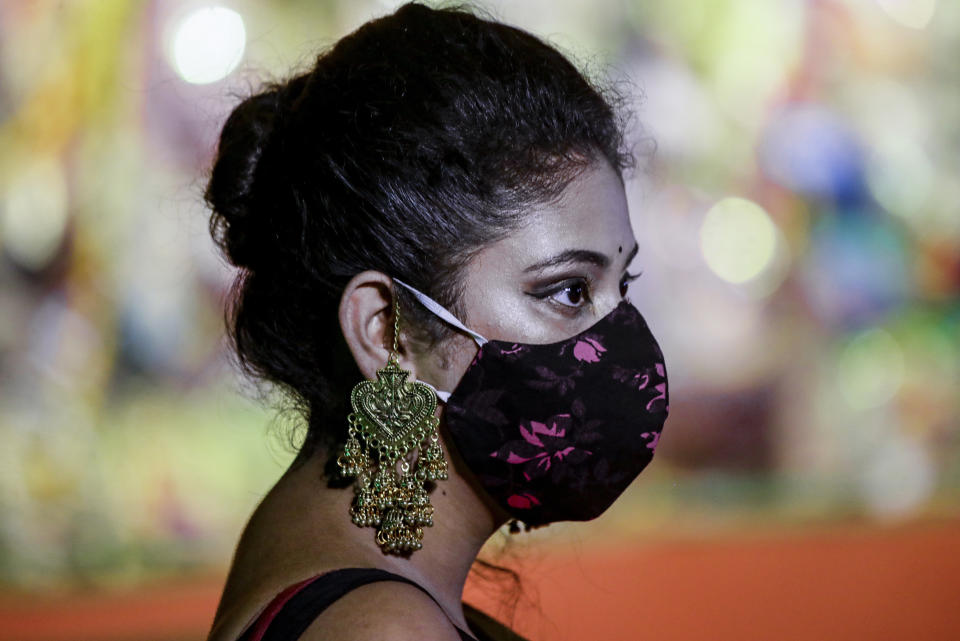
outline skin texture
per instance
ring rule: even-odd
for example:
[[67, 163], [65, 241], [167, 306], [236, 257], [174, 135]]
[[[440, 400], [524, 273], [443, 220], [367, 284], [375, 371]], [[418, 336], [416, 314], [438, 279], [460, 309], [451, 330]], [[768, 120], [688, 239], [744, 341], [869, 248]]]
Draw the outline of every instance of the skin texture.
[[[328, 453], [319, 450], [305, 465], [288, 470], [258, 506], [242, 535], [209, 639], [217, 641], [233, 641], [250, 618], [285, 586], [323, 571], [350, 566], [378, 567], [404, 575], [428, 589], [440, 606], [414, 587], [395, 583], [372, 584], [352, 591], [320, 615], [302, 637], [306, 641], [333, 639], [459, 639], [450, 621], [468, 631], [461, 603], [466, 577], [482, 545], [509, 517], [488, 500], [441, 432], [444, 449], [450, 463], [450, 479], [440, 482], [430, 498], [435, 508], [434, 526], [425, 529], [423, 548], [408, 558], [384, 555], [374, 543], [374, 529], [354, 527], [348, 515], [353, 491], [328, 488], [322, 471]], [[581, 172], [555, 202], [532, 208], [522, 229], [480, 251], [465, 269], [461, 321], [488, 339], [549, 344], [586, 329], [612, 310], [626, 293], [627, 269], [636, 247], [623, 186], [607, 161], [597, 161]], [[366, 270], [353, 277], [343, 292], [338, 313], [343, 334], [362, 373], [370, 380], [386, 364], [393, 338], [393, 284], [388, 274]], [[407, 337], [401, 317], [399, 364], [416, 378], [451, 392], [478, 351], [475, 341], [462, 332], [446, 343], [427, 350]], [[585, 250], [593, 254], [538, 269], [529, 268], [571, 250]], [[436, 414], [442, 418], [442, 402]]]

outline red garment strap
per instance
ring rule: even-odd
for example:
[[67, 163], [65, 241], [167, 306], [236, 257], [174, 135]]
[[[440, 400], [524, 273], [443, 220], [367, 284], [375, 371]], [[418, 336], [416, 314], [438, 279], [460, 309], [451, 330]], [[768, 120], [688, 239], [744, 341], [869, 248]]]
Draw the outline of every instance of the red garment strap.
[[261, 641], [270, 624], [285, 604], [296, 594], [313, 581], [319, 578], [319, 574], [289, 586], [279, 593], [264, 609], [255, 621], [252, 630], [249, 631], [249, 637], [247, 637], [248, 631], [246, 630], [240, 635], [250, 641]]

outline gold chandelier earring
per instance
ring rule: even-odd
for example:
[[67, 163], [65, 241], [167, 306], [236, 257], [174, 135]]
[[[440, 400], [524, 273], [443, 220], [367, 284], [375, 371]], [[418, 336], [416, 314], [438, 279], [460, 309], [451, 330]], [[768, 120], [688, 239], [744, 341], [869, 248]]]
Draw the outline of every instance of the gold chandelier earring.
[[405, 554], [422, 548], [423, 528], [433, 524], [433, 509], [425, 484], [448, 478], [447, 465], [439, 441], [436, 392], [429, 386], [419, 381], [406, 381], [411, 373], [398, 365], [399, 303], [394, 295], [394, 322], [393, 345], [385, 367], [378, 369], [376, 381], [364, 379], [351, 390], [352, 413], [348, 417], [348, 438], [337, 462], [343, 477], [357, 477], [354, 483], [355, 496], [350, 511], [352, 520], [358, 527], [377, 527], [376, 541], [384, 553]]

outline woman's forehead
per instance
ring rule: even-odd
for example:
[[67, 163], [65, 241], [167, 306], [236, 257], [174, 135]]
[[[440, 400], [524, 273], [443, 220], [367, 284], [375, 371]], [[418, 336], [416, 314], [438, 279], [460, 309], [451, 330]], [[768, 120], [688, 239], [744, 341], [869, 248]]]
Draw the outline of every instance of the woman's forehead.
[[569, 250], [586, 250], [604, 255], [614, 260], [620, 255], [631, 250], [635, 243], [624, 189], [613, 169], [605, 163], [598, 163], [583, 171], [570, 183], [560, 199], [555, 202], [532, 207], [523, 226], [483, 251], [487, 260], [503, 261], [503, 265], [522, 271], [531, 271], [534, 265], [548, 263], [560, 253]]

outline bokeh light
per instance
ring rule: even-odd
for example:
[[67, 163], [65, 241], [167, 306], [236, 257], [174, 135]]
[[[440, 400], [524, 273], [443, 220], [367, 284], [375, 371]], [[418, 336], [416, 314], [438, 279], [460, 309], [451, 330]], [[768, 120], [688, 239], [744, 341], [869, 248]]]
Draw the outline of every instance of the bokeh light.
[[700, 244], [703, 257], [711, 270], [721, 278], [731, 283], [740, 284], [757, 277], [772, 263], [777, 244], [775, 227], [768, 214], [754, 202], [739, 197], [730, 197], [721, 200], [708, 210], [700, 229]]
[[929, 498], [936, 485], [936, 469], [933, 458], [922, 441], [915, 436], [896, 432], [886, 438], [877, 441], [860, 478], [862, 494], [870, 511], [876, 515], [887, 518], [899, 517], [912, 511]]
[[881, 328], [874, 328], [864, 331], [853, 337], [840, 353], [837, 365], [837, 383], [843, 396], [853, 409], [866, 409], [881, 405], [891, 400], [902, 384], [904, 376], [904, 357], [901, 347], [890, 333]]
[[892, 18], [901, 25], [915, 29], [923, 29], [928, 25], [936, 10], [937, 0], [876, 0], [880, 7]]
[[[718, 103], [727, 116], [749, 129], [758, 128], [763, 122], [762, 114], [787, 80], [790, 69], [800, 56], [806, 7], [799, 0], [786, 0], [774, 3], [757, 1], [717, 3], [702, 35], [715, 54], [706, 61], [712, 68], [710, 81]], [[759, 24], [769, 25], [759, 30]]]
[[876, 322], [902, 302], [910, 287], [910, 274], [907, 267], [909, 245], [903, 234], [903, 225], [888, 217], [879, 216], [872, 210], [850, 209], [820, 218], [810, 229], [807, 247], [798, 276], [804, 287], [804, 294], [815, 314], [824, 322], [837, 327]]
[[761, 143], [760, 152], [761, 167], [772, 179], [787, 188], [811, 196], [843, 200], [856, 195], [859, 188], [860, 152], [858, 143], [848, 124], [834, 112], [817, 103], [796, 103], [782, 108], [772, 115]]
[[246, 42], [246, 34], [243, 18], [236, 12], [225, 7], [214, 6], [197, 9], [182, 18], [175, 28], [171, 48], [173, 66], [182, 78], [191, 84], [208, 84], [223, 79], [233, 71], [243, 58]]
[[18, 169], [7, 186], [0, 203], [0, 243], [13, 259], [27, 269], [40, 270], [51, 260], [63, 241], [68, 221], [68, 190], [62, 168], [56, 159], [43, 158]]
[[868, 160], [867, 177], [870, 188], [875, 197], [887, 210], [908, 220], [920, 217], [928, 199], [931, 194], [936, 173], [929, 157], [922, 147], [916, 141], [890, 134], [877, 141], [872, 157]]

